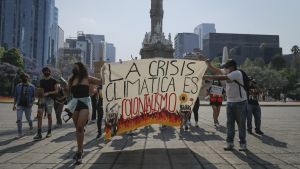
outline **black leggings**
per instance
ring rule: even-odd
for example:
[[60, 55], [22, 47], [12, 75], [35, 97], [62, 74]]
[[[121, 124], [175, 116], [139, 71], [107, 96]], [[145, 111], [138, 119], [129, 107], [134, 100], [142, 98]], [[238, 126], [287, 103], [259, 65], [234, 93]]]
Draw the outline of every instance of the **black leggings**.
[[198, 112], [200, 104], [199, 97], [198, 97], [193, 108], [193, 112], [195, 120], [195, 122], [198, 122]]

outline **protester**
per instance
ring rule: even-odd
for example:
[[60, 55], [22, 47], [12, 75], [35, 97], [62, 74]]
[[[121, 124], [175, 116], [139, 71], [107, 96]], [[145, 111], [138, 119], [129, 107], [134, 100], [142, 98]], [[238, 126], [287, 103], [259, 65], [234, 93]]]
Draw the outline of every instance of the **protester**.
[[102, 134], [102, 126], [103, 112], [104, 114], [103, 109], [103, 103], [102, 88], [102, 84], [98, 89], [97, 87], [97, 91], [99, 98], [98, 96], [97, 103], [97, 125], [98, 133], [96, 138], [100, 138]]
[[[223, 97], [224, 92], [225, 92], [223, 88], [220, 80], [213, 80], [212, 86], [207, 90], [207, 94], [209, 97], [210, 104], [213, 110], [213, 118], [215, 127], [218, 127], [219, 125], [218, 116], [219, 118], [220, 110], [222, 105]], [[215, 90], [214, 92], [215, 88], [217, 88], [216, 91]]]
[[26, 120], [28, 121], [30, 129], [31, 132], [33, 129], [32, 119], [31, 118], [32, 108], [35, 98], [35, 87], [30, 83], [29, 82], [29, 76], [26, 74], [24, 73], [20, 75], [21, 83], [18, 84], [15, 89], [14, 94], [14, 98], [13, 111], [17, 111], [17, 122], [16, 120], [18, 131], [18, 135], [15, 137], [18, 138], [22, 137], [22, 123], [23, 111], [25, 114]]
[[61, 116], [62, 114], [63, 108], [66, 102], [66, 97], [63, 90], [64, 90], [63, 87], [62, 88], [60, 84], [58, 84], [57, 87], [58, 88], [58, 92], [55, 96], [54, 101], [54, 107], [56, 118], [56, 127], [58, 127], [58, 128], [62, 126], [62, 120]]
[[220, 69], [215, 67], [208, 61], [206, 61], [208, 68], [211, 72], [216, 75], [208, 75], [204, 76], [204, 79], [219, 80], [226, 80], [226, 84], [227, 106], [227, 145], [223, 150], [232, 150], [234, 146], [235, 126], [235, 122], [237, 122], [239, 131], [240, 146], [239, 151], [243, 151], [247, 150], [246, 141], [246, 127], [247, 105], [247, 95], [245, 89], [240, 85], [244, 85], [243, 76], [242, 72], [237, 69], [237, 63], [233, 60], [229, 60], [223, 65], [224, 69]]
[[89, 93], [89, 85], [94, 84], [98, 85], [101, 84], [101, 80], [91, 77], [89, 77], [88, 74], [86, 67], [80, 62], [74, 64], [74, 67], [72, 71], [72, 75], [70, 79], [69, 80], [69, 89], [72, 96], [72, 98], [69, 102], [67, 106], [68, 108], [66, 109], [70, 110], [73, 114], [72, 118], [76, 128], [77, 147], [78, 149], [76, 153], [73, 158], [76, 160], [76, 164], [81, 164], [82, 162], [83, 152], [84, 130], [85, 125], [86, 125], [89, 118], [89, 111], [90, 113], [92, 108], [91, 103], [91, 99]]
[[58, 93], [57, 82], [54, 78], [51, 77], [51, 71], [48, 67], [44, 67], [42, 70], [42, 72], [44, 76], [40, 81], [40, 87], [43, 91], [43, 97], [39, 99], [38, 104], [38, 115], [37, 113], [38, 121], [38, 129], [37, 134], [34, 138], [34, 140], [41, 140], [42, 138], [42, 117], [44, 110], [47, 114], [48, 120], [48, 129], [47, 133], [46, 138], [48, 138], [52, 136], [52, 131], [51, 133], [52, 127], [52, 111], [54, 104], [54, 98], [57, 93]]
[[93, 90], [93, 94], [91, 95], [92, 109], [92, 115], [91, 120], [93, 123], [96, 119], [97, 113], [97, 104], [99, 96], [98, 90], [96, 86]]
[[[200, 105], [200, 101], [198, 96], [196, 100], [192, 111], [193, 111], [195, 122], [195, 127], [199, 127], [198, 122], [198, 113]], [[191, 119], [191, 115], [189, 121], [190, 124]]]
[[247, 124], [247, 130], [249, 134], [253, 134], [252, 131], [252, 115], [254, 116], [255, 122], [255, 132], [260, 135], [261, 135], [265, 134], [261, 131], [261, 109], [259, 103], [259, 95], [262, 93], [256, 84], [256, 80], [254, 79], [253, 78], [250, 82], [248, 97], [248, 105]]

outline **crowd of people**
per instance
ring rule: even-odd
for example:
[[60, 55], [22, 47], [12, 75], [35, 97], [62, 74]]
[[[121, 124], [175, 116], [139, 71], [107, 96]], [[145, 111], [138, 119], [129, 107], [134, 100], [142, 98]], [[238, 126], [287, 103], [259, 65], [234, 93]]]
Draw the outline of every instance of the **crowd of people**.
[[[60, 82], [52, 77], [51, 71], [48, 67], [42, 68], [43, 77], [40, 81], [37, 88], [29, 82], [29, 76], [24, 73], [20, 75], [21, 81], [15, 88], [13, 110], [17, 112], [17, 123], [18, 133], [17, 138], [23, 137], [22, 128], [22, 117], [24, 112], [31, 131], [33, 130], [33, 125], [31, 117], [32, 107], [36, 98], [38, 99], [37, 106], [38, 106], [37, 115], [37, 133], [33, 140], [42, 140], [42, 121], [43, 113], [48, 117], [48, 128], [46, 138], [52, 137], [52, 111], [54, 108], [56, 119], [57, 127], [62, 127], [63, 116], [68, 116], [67, 120], [72, 119], [76, 129], [77, 151], [74, 155], [74, 158], [79, 165], [82, 161], [83, 153], [83, 146], [85, 126], [88, 122], [90, 113], [92, 113], [91, 122], [97, 121], [98, 130], [96, 138], [100, 138], [102, 134], [103, 104], [102, 91], [102, 84], [101, 80], [94, 77], [89, 76], [86, 67], [79, 62], [74, 64], [71, 76], [68, 81]], [[256, 84], [255, 79], [249, 78], [249, 84], [245, 80], [245, 75], [242, 71], [237, 69], [237, 64], [233, 59], [222, 65], [222, 69], [215, 67], [207, 60], [206, 62], [209, 70], [215, 75], [205, 75], [203, 79], [208, 80], [212, 80], [212, 84], [206, 93], [213, 111], [212, 115], [215, 127], [221, 126], [218, 120], [223, 100], [226, 94], [227, 104], [226, 108], [227, 126], [227, 136], [225, 150], [232, 150], [234, 147], [235, 123], [237, 123], [240, 142], [240, 146], [239, 150], [243, 151], [247, 150], [246, 135], [246, 127], [249, 134], [252, 134], [252, 115], [255, 120], [255, 132], [258, 134], [264, 134], [261, 130], [261, 110], [258, 101], [261, 92]], [[199, 97], [198, 97], [192, 110], [194, 115], [195, 122], [195, 126], [199, 128], [198, 121], [198, 114], [200, 103]], [[65, 110], [66, 114], [62, 115], [63, 109], [65, 105], [67, 105]], [[225, 89], [223, 88], [222, 81], [225, 81]]]

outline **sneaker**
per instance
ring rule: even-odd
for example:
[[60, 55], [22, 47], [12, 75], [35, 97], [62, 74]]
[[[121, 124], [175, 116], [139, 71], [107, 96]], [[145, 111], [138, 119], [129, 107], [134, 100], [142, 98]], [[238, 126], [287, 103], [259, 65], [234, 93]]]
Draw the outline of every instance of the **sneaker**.
[[247, 130], [249, 134], [253, 134], [252, 129], [247, 129]]
[[76, 155], [77, 155], [76, 160], [76, 165], [78, 165], [82, 164], [82, 160], [83, 154], [82, 152], [77, 152]]
[[37, 140], [41, 140], [42, 139], [42, 135], [40, 134], [38, 134], [32, 139]]
[[24, 136], [22, 134], [18, 134], [15, 138], [15, 139], [19, 139]]
[[240, 144], [239, 152], [240, 151], [246, 151], [247, 149], [247, 145], [245, 144]]
[[29, 131], [33, 131], [33, 126], [30, 126]]
[[48, 132], [46, 136], [46, 138], [48, 138], [52, 136], [52, 133], [50, 132]]
[[185, 131], [188, 131], [189, 127], [188, 129], [188, 125], [185, 126]]
[[97, 133], [96, 139], [99, 139], [100, 138], [102, 134], [100, 132], [98, 135]]
[[260, 130], [256, 130], [256, 134], [263, 135], [264, 133]]
[[229, 151], [233, 150], [234, 146], [234, 144], [232, 143], [227, 143], [227, 146], [225, 147], [224, 148], [225, 151]]
[[196, 122], [195, 125], [195, 127], [199, 127], [198, 122]]

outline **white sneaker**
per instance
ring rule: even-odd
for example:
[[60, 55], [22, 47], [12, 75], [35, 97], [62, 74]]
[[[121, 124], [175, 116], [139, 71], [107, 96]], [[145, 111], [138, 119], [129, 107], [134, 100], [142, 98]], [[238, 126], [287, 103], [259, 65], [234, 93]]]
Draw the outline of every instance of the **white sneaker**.
[[245, 144], [240, 144], [239, 152], [240, 151], [246, 151], [247, 149], [247, 145]]
[[227, 143], [226, 147], [224, 147], [225, 152], [226, 151], [230, 151], [233, 150], [234, 146], [234, 144], [232, 143]]
[[24, 136], [22, 134], [18, 134], [15, 138], [15, 139], [19, 139]]

